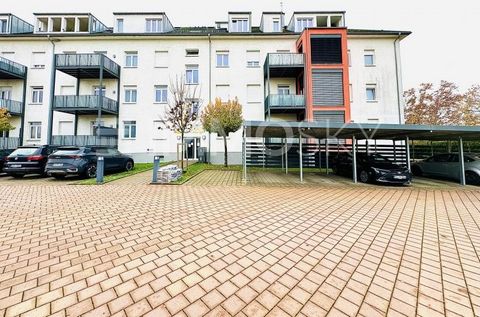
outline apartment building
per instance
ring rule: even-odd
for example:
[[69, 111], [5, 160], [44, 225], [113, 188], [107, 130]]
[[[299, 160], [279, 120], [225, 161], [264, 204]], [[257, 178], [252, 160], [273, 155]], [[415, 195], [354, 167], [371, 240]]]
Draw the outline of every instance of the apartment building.
[[[198, 111], [216, 97], [224, 99], [238, 97], [246, 120], [323, 121], [373, 123], [403, 123], [402, 79], [400, 56], [400, 43], [410, 32], [346, 28], [344, 12], [295, 12], [288, 21], [283, 12], [263, 12], [259, 26], [255, 26], [251, 12], [229, 12], [226, 20], [216, 21], [212, 27], [175, 27], [164, 12], [115, 12], [109, 27], [90, 13], [35, 13], [31, 24], [10, 14], [0, 14], [0, 106], [9, 109], [16, 129], [0, 138], [1, 146], [12, 147], [21, 144], [49, 143], [63, 145], [105, 144], [118, 146], [119, 150], [132, 155], [139, 161], [150, 161], [155, 154], [165, 155], [166, 159], [175, 159], [179, 135], [162, 128], [161, 121], [169, 100], [171, 83], [181, 77], [198, 90]], [[223, 142], [217, 135], [205, 133], [199, 121], [187, 136], [187, 157], [197, 159], [200, 148], [209, 149], [212, 162], [221, 162], [223, 155]], [[228, 136], [231, 162], [241, 162], [241, 131]]]

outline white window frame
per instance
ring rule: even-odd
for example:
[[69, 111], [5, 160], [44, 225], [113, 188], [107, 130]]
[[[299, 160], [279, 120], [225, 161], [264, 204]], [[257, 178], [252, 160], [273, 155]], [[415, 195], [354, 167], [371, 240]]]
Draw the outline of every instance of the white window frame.
[[166, 85], [155, 85], [154, 89], [155, 93], [154, 99], [156, 104], [164, 104], [168, 103], [168, 86]]
[[315, 26], [313, 17], [299, 17], [296, 19], [296, 23], [295, 28], [296, 32], [301, 32], [306, 28], [314, 27]]
[[[366, 101], [369, 103], [374, 103], [378, 102], [378, 94], [377, 85], [375, 84], [367, 84], [365, 92], [366, 94]], [[369, 99], [369, 91], [373, 91], [373, 95], [374, 99]]]
[[11, 99], [12, 93], [12, 87], [10, 86], [4, 86], [0, 87], [0, 99], [9, 100]]
[[[193, 85], [198, 85], [199, 83], [199, 69], [198, 65], [187, 65], [186, 67], [185, 78], [186, 84]], [[196, 82], [195, 79], [195, 72], [196, 74]], [[191, 73], [191, 75], [188, 74]]]
[[[279, 84], [277, 87], [277, 94], [280, 95], [291, 95], [291, 86], [287, 84]], [[289, 92], [287, 94], [283, 93], [285, 92]]]
[[136, 120], [125, 120], [127, 121], [123, 121], [123, 139], [126, 139], [131, 140], [136, 139], [137, 135], [137, 124]]
[[[258, 50], [247, 50], [247, 68], [259, 68], [260, 66], [260, 51]], [[249, 53], [254, 53], [258, 54], [258, 59], [256, 60], [249, 60]]]
[[229, 68], [229, 52], [227, 51], [217, 51], [216, 54], [216, 67], [219, 68]]
[[280, 19], [273, 19], [272, 22], [272, 31], [275, 32], [281, 32]]
[[231, 23], [232, 27], [232, 28], [231, 32], [235, 32], [244, 33], [249, 32], [249, 18], [234, 18]]
[[119, 18], [116, 20], [117, 26], [117, 33], [123, 33], [124, 31], [124, 20], [123, 18]]
[[39, 105], [43, 104], [44, 90], [45, 89], [41, 86], [37, 86], [39, 87], [31, 87], [32, 92], [31, 93], [31, 104], [34, 104]]
[[8, 20], [6, 19], [0, 19], [0, 34], [6, 34], [8, 31]]
[[125, 52], [125, 68], [137, 68], [138, 66], [138, 52]]
[[125, 86], [124, 89], [124, 103], [129, 104], [136, 104], [138, 100], [138, 91], [136, 86]]
[[163, 19], [161, 18], [147, 18], [146, 20], [145, 18], [146, 28], [145, 26], [146, 33], [163, 33]]
[[[100, 86], [94, 86], [93, 88], [93, 92], [94, 96], [99, 96], [100, 90]], [[106, 95], [106, 87], [104, 86], [103, 85], [101, 89], [102, 91], [102, 97], [105, 97]]]
[[36, 122], [29, 122], [29, 133], [30, 131], [29, 138], [31, 140], [39, 140], [41, 139], [42, 129], [42, 122], [34, 121]]
[[[376, 59], [375, 50], [365, 50], [364, 53], [364, 66], [367, 67], [375, 67], [376, 65]], [[373, 63], [367, 63], [367, 56], [369, 59], [371, 55], [371, 62]]]

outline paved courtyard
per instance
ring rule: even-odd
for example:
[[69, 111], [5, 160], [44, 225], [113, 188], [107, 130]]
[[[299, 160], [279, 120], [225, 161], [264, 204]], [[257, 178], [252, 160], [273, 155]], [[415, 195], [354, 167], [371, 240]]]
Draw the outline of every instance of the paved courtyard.
[[200, 316], [206, 314], [212, 316], [324, 316], [382, 316], [469, 316], [480, 315], [480, 190], [445, 189], [387, 188], [375, 186], [232, 186], [218, 185], [150, 186], [138, 181], [139, 175], [130, 185], [127, 179], [104, 186], [42, 185], [18, 186], [0, 185], [0, 316], [76, 316], [84, 314], [88, 316]]

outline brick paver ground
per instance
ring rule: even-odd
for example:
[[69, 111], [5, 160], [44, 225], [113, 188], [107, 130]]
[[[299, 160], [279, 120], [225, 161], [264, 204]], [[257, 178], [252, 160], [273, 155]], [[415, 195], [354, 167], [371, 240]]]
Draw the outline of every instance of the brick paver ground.
[[115, 186], [106, 186], [0, 186], [0, 316], [78, 316], [141, 316], [200, 316], [204, 314], [212, 316], [321, 316], [325, 315], [398, 316], [471, 316], [480, 314], [480, 191], [455, 189], [401, 189], [370, 186], [292, 186], [288, 187], [244, 186], [151, 186], [145, 185]]

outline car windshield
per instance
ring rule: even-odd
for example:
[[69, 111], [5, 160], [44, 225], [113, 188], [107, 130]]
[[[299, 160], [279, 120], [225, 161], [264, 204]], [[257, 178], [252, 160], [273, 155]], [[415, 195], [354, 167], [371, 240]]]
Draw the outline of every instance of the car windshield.
[[36, 154], [40, 152], [40, 149], [38, 148], [18, 148], [10, 155], [13, 156], [27, 156]]
[[369, 158], [370, 161], [378, 163], [390, 163], [390, 160], [389, 160], [385, 157], [379, 154], [373, 154], [375, 155], [370, 155]]

